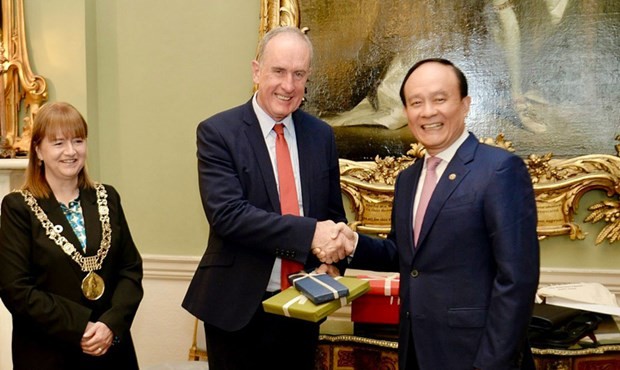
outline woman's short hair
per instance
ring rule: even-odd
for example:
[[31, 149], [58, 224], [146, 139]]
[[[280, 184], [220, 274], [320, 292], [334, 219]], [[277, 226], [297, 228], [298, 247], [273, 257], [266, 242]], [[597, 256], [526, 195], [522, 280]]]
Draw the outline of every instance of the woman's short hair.
[[[78, 110], [70, 104], [65, 102], [54, 102], [44, 104], [36, 113], [33, 123], [29, 153], [29, 160], [26, 172], [26, 178], [23, 189], [30, 191], [35, 197], [42, 198], [48, 198], [53, 194], [45, 177], [45, 164], [37, 157], [36, 150], [44, 138], [54, 139], [60, 135], [69, 138], [78, 138], [87, 139], [88, 133], [88, 127], [86, 122]], [[88, 175], [86, 164], [78, 174], [78, 188], [93, 188], [94, 184]]]

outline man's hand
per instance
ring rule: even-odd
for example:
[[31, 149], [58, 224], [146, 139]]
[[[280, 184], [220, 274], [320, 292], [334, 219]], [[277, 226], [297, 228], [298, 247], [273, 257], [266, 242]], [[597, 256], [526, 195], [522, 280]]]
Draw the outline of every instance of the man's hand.
[[339, 261], [343, 259], [354, 251], [356, 239], [355, 233], [345, 224], [341, 222], [337, 224], [330, 220], [318, 222], [312, 243], [312, 250], [319, 260], [324, 263], [331, 264]]
[[335, 277], [340, 276], [340, 272], [338, 268], [334, 265], [328, 264], [323, 263], [313, 271], [318, 274], [326, 273], [330, 276]]

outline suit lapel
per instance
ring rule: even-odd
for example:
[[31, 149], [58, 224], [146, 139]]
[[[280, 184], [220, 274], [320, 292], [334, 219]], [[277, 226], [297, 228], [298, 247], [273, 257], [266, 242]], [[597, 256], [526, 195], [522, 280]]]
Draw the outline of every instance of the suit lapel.
[[472, 133], [468, 138], [457, 151], [439, 180], [433, 193], [426, 211], [424, 221], [420, 233], [418, 243], [421, 246], [438, 215], [450, 196], [462, 181], [470, 170], [466, 165], [473, 160], [475, 151], [479, 143]]
[[[402, 207], [407, 207], [400, 211], [406, 213], [405, 221], [407, 219], [404, 238], [406, 248], [400, 253], [403, 253], [404, 260], [411, 260], [415, 254], [417, 248], [414, 248], [413, 233], [413, 209], [415, 200], [415, 196], [422, 170], [424, 161], [416, 159], [415, 163], [411, 167], [410, 173], [405, 172], [399, 183], [399, 192], [408, 192], [406, 198], [398, 196], [400, 198], [411, 200], [406, 204], [402, 204]], [[400, 205], [396, 204], [393, 206], [397, 207]]]
[[259, 169], [266, 187], [269, 199], [275, 212], [281, 213], [280, 205], [276, 180], [275, 182], [274, 171], [261, 129], [257, 118], [252, 106], [251, 100], [244, 106], [243, 119], [246, 124], [245, 135], [256, 156]]

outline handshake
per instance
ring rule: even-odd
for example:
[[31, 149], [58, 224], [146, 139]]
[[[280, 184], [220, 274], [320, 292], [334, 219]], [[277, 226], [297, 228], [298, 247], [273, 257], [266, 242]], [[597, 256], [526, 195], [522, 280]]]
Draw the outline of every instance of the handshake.
[[316, 228], [312, 242], [312, 251], [322, 263], [329, 264], [335, 263], [343, 259], [353, 253], [357, 242], [357, 234], [350, 229], [345, 223], [341, 222], [337, 224], [330, 220], [317, 222]]

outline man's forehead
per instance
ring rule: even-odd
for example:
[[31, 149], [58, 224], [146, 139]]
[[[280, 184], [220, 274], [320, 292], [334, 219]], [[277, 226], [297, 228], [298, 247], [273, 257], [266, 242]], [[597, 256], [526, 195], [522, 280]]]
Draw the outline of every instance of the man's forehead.
[[[442, 91], [446, 93], [453, 89], [459, 89], [459, 82], [457, 77], [452, 68], [443, 69], [422, 69], [423, 65], [422, 65], [411, 74], [404, 87], [410, 90], [425, 90], [426, 94], [430, 89], [433, 93]], [[447, 67], [442, 65], [434, 63], [441, 67]]]
[[410, 97], [433, 96], [448, 96], [452, 94], [452, 92], [448, 90], [443, 88], [431, 89], [425, 87], [422, 87], [418, 88], [414, 88], [410, 89], [410, 91], [408, 95]]

